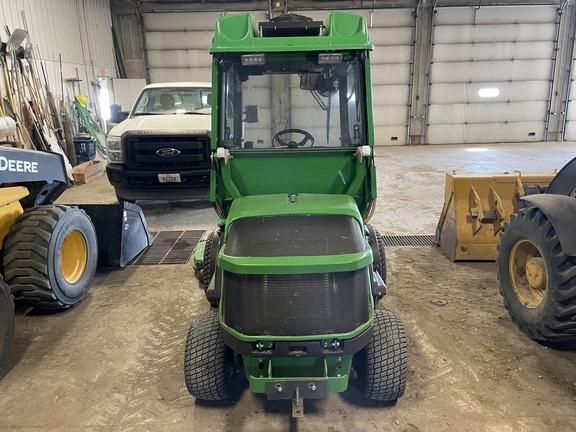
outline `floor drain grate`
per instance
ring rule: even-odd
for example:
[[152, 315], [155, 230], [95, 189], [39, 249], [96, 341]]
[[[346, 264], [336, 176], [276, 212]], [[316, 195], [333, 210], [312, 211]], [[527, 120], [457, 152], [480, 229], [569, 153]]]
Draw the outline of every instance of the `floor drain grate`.
[[154, 239], [153, 245], [149, 248], [131, 264], [138, 265], [180, 264], [186, 264], [199, 240], [205, 231], [203, 230], [188, 230], [186, 231], [160, 231], [151, 233]]
[[418, 235], [416, 236], [383, 236], [384, 245], [393, 247], [394, 246], [435, 246], [435, 235]]

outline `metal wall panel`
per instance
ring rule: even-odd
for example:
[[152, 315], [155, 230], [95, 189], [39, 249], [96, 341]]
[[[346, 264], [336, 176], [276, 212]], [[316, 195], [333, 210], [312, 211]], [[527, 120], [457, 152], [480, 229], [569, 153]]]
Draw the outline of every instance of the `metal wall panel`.
[[[178, 13], [156, 13], [144, 14], [143, 27], [146, 49], [146, 56], [148, 72], [150, 82], [189, 81], [211, 81], [211, 57], [208, 51], [212, 40], [215, 21], [224, 14], [216, 12], [182, 12]], [[256, 20], [265, 20], [264, 12], [253, 13]]]
[[[437, 8], [435, 16], [429, 91], [426, 140], [429, 144], [522, 141], [539, 141], [545, 139], [550, 99], [551, 84], [554, 67], [554, 54], [557, 31], [558, 8], [551, 6], [534, 7]], [[479, 89], [498, 88], [499, 94], [494, 97], [480, 97]]]
[[573, 59], [571, 72], [572, 74], [568, 99], [565, 124], [564, 139], [570, 141], [576, 141], [576, 39], [573, 39]]
[[[376, 134], [376, 144], [405, 144], [408, 116], [408, 100], [410, 80], [410, 63], [413, 50], [412, 39], [413, 13], [412, 9], [397, 9], [393, 10], [353, 10], [365, 17], [369, 25], [370, 38], [376, 49], [371, 54]], [[208, 52], [213, 34], [214, 22], [223, 14], [215, 12], [197, 13], [168, 13], [144, 14], [144, 33], [149, 77], [151, 82], [200, 80], [208, 82], [211, 78], [211, 58]], [[299, 12], [316, 20], [325, 21], [329, 11], [307, 11]], [[263, 120], [270, 111], [259, 103], [260, 117]], [[264, 13], [257, 11], [254, 15], [256, 21], [266, 21]], [[307, 115], [303, 106], [297, 115]]]

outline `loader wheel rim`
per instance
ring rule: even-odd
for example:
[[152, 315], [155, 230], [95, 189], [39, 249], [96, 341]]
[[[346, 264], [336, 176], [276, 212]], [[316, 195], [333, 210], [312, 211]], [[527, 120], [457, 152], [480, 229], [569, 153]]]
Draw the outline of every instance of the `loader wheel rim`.
[[60, 253], [60, 266], [61, 272], [65, 280], [71, 284], [78, 282], [84, 273], [86, 268], [88, 256], [88, 249], [86, 241], [84, 237], [80, 231], [75, 230], [68, 233], [64, 239]]
[[547, 275], [545, 262], [537, 248], [530, 240], [522, 239], [515, 243], [511, 251], [509, 265], [509, 269], [514, 290], [520, 302], [527, 308], [534, 309], [541, 305], [545, 295]]

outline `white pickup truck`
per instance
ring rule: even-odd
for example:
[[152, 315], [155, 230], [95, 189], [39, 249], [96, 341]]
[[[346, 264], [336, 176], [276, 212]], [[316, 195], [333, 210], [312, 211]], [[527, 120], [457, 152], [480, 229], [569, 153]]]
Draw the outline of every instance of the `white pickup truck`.
[[180, 82], [176, 83], [160, 83], [147, 85], [140, 93], [127, 119], [112, 128], [108, 136], [107, 147], [108, 158], [107, 175], [110, 182], [114, 187], [118, 201], [206, 198], [209, 194], [210, 176], [211, 84], [202, 82]]

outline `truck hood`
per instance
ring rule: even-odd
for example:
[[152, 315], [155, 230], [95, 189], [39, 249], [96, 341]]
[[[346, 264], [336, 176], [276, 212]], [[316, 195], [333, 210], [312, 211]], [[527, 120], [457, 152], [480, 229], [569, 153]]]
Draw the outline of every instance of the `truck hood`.
[[211, 127], [211, 115], [188, 114], [186, 115], [160, 115], [138, 116], [131, 118], [125, 120], [111, 129], [109, 135], [119, 137], [126, 133], [130, 133], [181, 134], [200, 133], [209, 134]]

